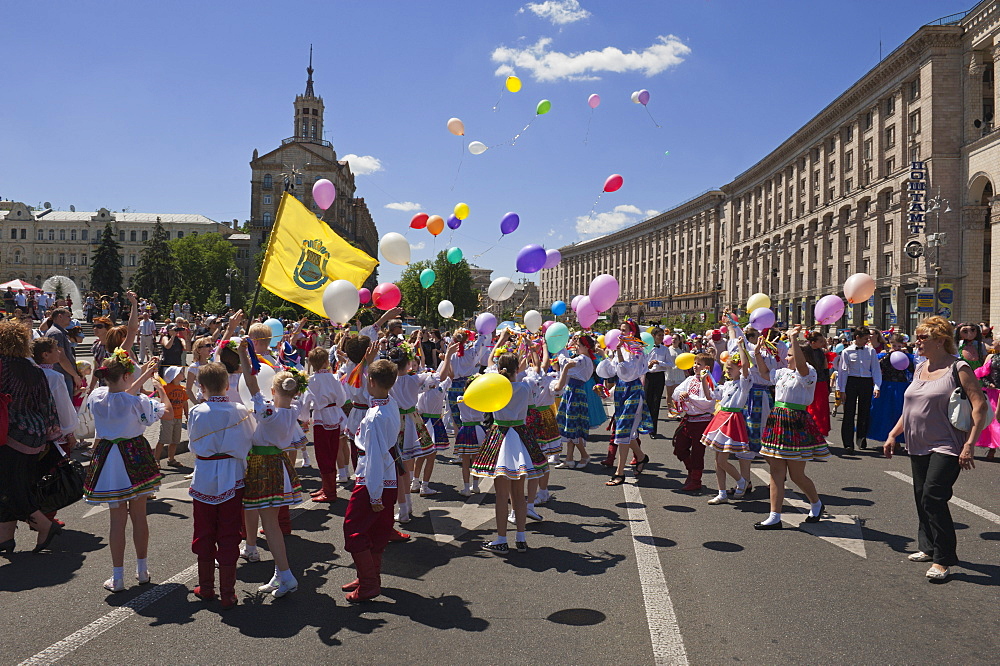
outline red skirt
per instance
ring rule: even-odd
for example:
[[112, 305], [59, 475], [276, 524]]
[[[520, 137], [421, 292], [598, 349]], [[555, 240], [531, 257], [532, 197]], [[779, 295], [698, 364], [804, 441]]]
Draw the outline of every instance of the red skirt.
[[807, 406], [807, 411], [814, 421], [820, 433], [825, 437], [829, 435], [831, 428], [831, 422], [829, 400], [829, 386], [828, 382], [817, 382], [815, 386], [814, 399], [812, 403]]

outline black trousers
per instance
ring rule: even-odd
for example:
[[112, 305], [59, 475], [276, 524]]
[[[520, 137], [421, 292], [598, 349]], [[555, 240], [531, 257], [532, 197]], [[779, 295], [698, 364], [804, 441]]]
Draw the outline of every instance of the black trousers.
[[664, 391], [665, 381], [665, 372], [650, 372], [645, 375], [645, 386], [644, 386], [646, 402], [650, 413], [653, 426], [653, 433], [658, 433], [658, 420], [660, 407]]
[[[870, 414], [874, 388], [873, 378], [867, 377], [856, 377], [850, 376], [847, 380], [845, 390], [843, 420], [841, 429], [842, 441], [845, 448], [853, 450], [855, 446], [855, 437], [859, 439], [866, 438], [869, 430]], [[858, 419], [855, 429], [855, 415]]]
[[956, 552], [957, 539], [954, 525], [948, 504], [953, 494], [953, 487], [961, 471], [957, 456], [948, 455], [934, 452], [928, 455], [910, 455], [914, 494], [918, 518], [918, 545], [921, 551], [932, 556], [935, 563], [947, 567], [959, 564]]

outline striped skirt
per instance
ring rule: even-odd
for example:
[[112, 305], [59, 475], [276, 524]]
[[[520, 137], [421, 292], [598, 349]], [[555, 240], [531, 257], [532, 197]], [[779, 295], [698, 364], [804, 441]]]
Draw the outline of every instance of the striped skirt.
[[485, 478], [496, 478], [501, 476], [516, 480], [523, 477], [533, 479], [542, 477], [548, 469], [546, 458], [535, 441], [532, 433], [526, 425], [510, 426], [493, 425], [490, 430], [480, 452], [472, 464], [472, 475]]
[[403, 460], [410, 460], [426, 456], [434, 453], [435, 449], [434, 443], [428, 430], [422, 419], [413, 411], [401, 414], [401, 427], [396, 444]]
[[459, 407], [459, 399], [464, 393], [470, 379], [469, 377], [452, 377], [450, 386], [447, 391], [447, 402], [456, 428], [460, 426], [462, 422]]
[[590, 413], [585, 382], [577, 379], [569, 379], [561, 400], [557, 420], [560, 435], [569, 440], [584, 439], [588, 436], [590, 428]]
[[798, 410], [785, 407], [777, 407], [770, 414], [763, 432], [760, 452], [762, 456], [794, 461], [826, 460], [830, 455], [827, 445], [814, 420], [805, 410]]
[[749, 435], [749, 447], [751, 451], [757, 452], [761, 451], [761, 436], [763, 427], [767, 422], [774, 403], [774, 386], [753, 385], [749, 395], [744, 413]]
[[286, 453], [257, 453], [253, 448], [248, 456], [243, 499], [244, 509], [250, 510], [294, 505], [301, 502], [301, 483]]
[[549, 455], [561, 452], [562, 444], [560, 435], [553, 406], [540, 406], [538, 410], [540, 422], [536, 434], [536, 439], [543, 452]]
[[105, 438], [97, 441], [93, 458], [88, 468], [84, 486], [84, 498], [87, 503], [94, 504], [108, 503], [113, 504], [151, 494], [157, 490], [164, 475], [160, 471], [148, 442], [143, 435], [135, 438], [110, 440]]
[[706, 429], [701, 439], [706, 448], [710, 448], [719, 453], [729, 453], [736, 454], [739, 459], [753, 459], [756, 454], [748, 448], [749, 435], [744, 416], [742, 411], [733, 412], [720, 410], [713, 417]]
[[471, 422], [461, 426], [458, 431], [455, 442], [454, 451], [455, 455], [478, 455], [485, 437], [485, 432], [480, 423], [476, 422]]
[[448, 449], [449, 445], [448, 435], [441, 415], [421, 414], [421, 416], [424, 420], [425, 425], [432, 434], [434, 445], [434, 449], [439, 451]]
[[615, 414], [614, 425], [614, 443], [620, 446], [626, 445], [633, 440], [640, 434], [647, 434], [652, 431], [652, 422], [646, 401], [643, 387], [640, 378], [629, 382], [617, 382], [614, 392]]

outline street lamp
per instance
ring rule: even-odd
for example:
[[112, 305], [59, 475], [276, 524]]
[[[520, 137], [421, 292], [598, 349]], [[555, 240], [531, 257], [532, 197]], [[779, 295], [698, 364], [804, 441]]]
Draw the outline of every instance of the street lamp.
[[947, 244], [947, 234], [940, 232], [940, 222], [941, 208], [942, 202], [945, 206], [944, 214], [952, 212], [949, 200], [941, 198], [940, 187], [936, 196], [928, 200], [928, 213], [933, 212], [935, 215], [935, 234], [927, 234], [927, 247], [935, 247], [935, 264], [934, 269], [935, 273], [934, 288], [934, 313], [939, 314], [939, 305], [938, 296], [941, 270], [940, 259], [940, 246]]
[[238, 272], [236, 268], [230, 268], [226, 270], [226, 274], [229, 278], [229, 291], [226, 295], [226, 306], [227, 308], [231, 307], [231, 303], [232, 285], [233, 278]]

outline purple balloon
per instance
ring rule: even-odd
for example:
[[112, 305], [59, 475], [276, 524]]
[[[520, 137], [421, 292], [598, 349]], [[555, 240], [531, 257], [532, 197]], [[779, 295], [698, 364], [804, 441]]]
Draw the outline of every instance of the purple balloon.
[[503, 235], [509, 234], [516, 230], [519, 225], [519, 216], [513, 212], [509, 212], [503, 216], [500, 226], [500, 229]]
[[814, 306], [814, 316], [817, 322], [822, 325], [829, 325], [834, 323], [840, 319], [843, 315], [845, 310], [845, 304], [842, 298], [836, 295], [828, 295], [819, 299]]
[[749, 324], [758, 331], [763, 331], [772, 328], [777, 320], [774, 312], [768, 308], [759, 308], [750, 313]]
[[638, 97], [638, 101], [643, 105], [647, 105], [650, 98], [650, 94], [648, 90], [644, 89], [639, 91]]
[[359, 291], [359, 300], [361, 304], [367, 304], [371, 299], [371, 291], [367, 288], [360, 288]]
[[898, 370], [904, 370], [908, 368], [910, 364], [910, 358], [906, 353], [899, 351], [893, 351], [890, 355], [890, 363], [892, 367]]
[[496, 316], [488, 312], [484, 312], [478, 316], [475, 323], [477, 332], [483, 335], [491, 335], [496, 329], [498, 324]]
[[547, 257], [545, 249], [536, 244], [529, 244], [522, 248], [517, 255], [516, 263], [516, 267], [518, 271], [526, 274], [535, 273], [542, 269], [546, 261]]
[[447, 225], [449, 228], [454, 230], [459, 228], [461, 226], [462, 220], [458, 218], [453, 214], [447, 219]]
[[570, 306], [573, 311], [576, 312], [580, 301], [583, 297], [583, 295], [575, 295], [571, 301], [571, 305]]
[[546, 252], [546, 257], [545, 262], [542, 267], [542, 269], [550, 269], [555, 267], [561, 262], [561, 254], [559, 250], [553, 249], [548, 249]]

